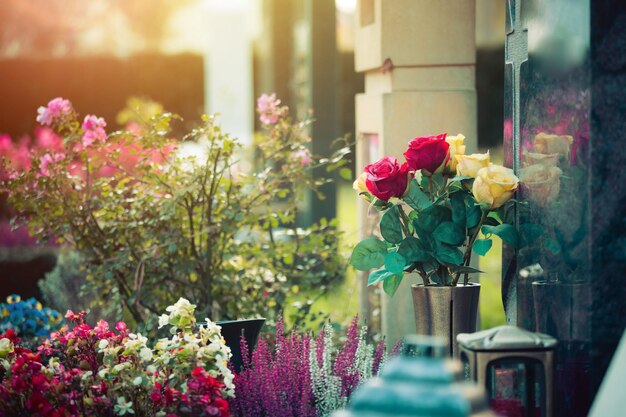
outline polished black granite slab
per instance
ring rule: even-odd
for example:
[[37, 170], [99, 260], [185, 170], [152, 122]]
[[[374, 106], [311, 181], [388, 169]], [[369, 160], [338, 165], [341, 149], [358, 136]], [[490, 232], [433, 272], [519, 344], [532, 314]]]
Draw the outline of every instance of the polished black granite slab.
[[523, 184], [517, 196], [520, 202], [515, 218], [523, 243], [518, 249], [506, 248], [503, 269], [503, 298], [508, 321], [531, 330], [549, 333], [559, 339], [557, 370], [559, 415], [584, 417], [626, 325], [626, 156], [626, 2], [614, 0], [508, 0], [505, 80], [504, 139], [505, 161], [521, 177]]

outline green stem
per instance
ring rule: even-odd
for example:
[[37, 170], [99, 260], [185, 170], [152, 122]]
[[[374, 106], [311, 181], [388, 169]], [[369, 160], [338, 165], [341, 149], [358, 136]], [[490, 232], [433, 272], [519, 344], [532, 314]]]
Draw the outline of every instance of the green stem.
[[403, 206], [398, 206], [401, 218], [402, 218], [401, 225], [405, 235], [407, 237], [411, 235], [409, 232], [408, 226], [410, 221], [408, 217], [402, 207]]
[[[470, 238], [464, 255], [463, 266], [468, 266], [471, 259], [472, 247], [479, 234], [483, 224], [489, 214], [489, 210], [483, 210], [481, 218], [477, 226], [474, 234]], [[453, 281], [453, 286], [456, 286], [461, 275], [461, 272], [457, 272], [457, 273]], [[464, 280], [464, 285], [467, 285], [468, 281], [468, 275], [466, 272]]]

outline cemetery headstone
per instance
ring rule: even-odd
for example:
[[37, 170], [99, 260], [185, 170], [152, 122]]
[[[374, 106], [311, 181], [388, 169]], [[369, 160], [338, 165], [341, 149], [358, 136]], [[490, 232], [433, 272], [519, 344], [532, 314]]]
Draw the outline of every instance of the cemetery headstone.
[[624, 93], [626, 89], [626, 3], [622, 1], [558, 0], [508, 0], [506, 25], [504, 138], [505, 162], [516, 171], [522, 181], [517, 212], [511, 214], [517, 223], [520, 237], [517, 247], [506, 249], [503, 270], [503, 295], [508, 322], [532, 330], [550, 334], [559, 340], [557, 367], [557, 399], [558, 415], [585, 416], [624, 329], [626, 288], [623, 284], [626, 265], [626, 172], [623, 168], [626, 152], [621, 134], [626, 126]]

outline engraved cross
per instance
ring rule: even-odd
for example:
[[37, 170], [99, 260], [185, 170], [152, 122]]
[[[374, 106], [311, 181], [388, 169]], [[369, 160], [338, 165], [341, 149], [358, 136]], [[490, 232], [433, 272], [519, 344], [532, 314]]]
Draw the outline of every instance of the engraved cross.
[[508, 30], [506, 35], [505, 56], [505, 61], [507, 65], [512, 65], [512, 92], [511, 96], [513, 100], [512, 116], [513, 126], [513, 149], [514, 153], [513, 162], [513, 168], [516, 173], [519, 172], [520, 165], [519, 150], [521, 145], [520, 130], [521, 100], [520, 101], [521, 85], [521, 65], [528, 60], [528, 32], [526, 28], [523, 28], [521, 14], [521, 0], [507, 0], [507, 8]]

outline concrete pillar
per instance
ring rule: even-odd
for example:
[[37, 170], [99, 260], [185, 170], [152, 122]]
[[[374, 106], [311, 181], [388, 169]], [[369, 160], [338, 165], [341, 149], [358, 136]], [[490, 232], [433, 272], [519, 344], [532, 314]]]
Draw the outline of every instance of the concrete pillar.
[[252, 72], [252, 23], [253, 3], [249, 0], [236, 0], [228, 2], [221, 2], [217, 0], [207, 0], [206, 7], [210, 32], [208, 43], [208, 53], [205, 57], [205, 111], [209, 113], [220, 112], [219, 121], [225, 131], [238, 138], [245, 144], [250, 144], [252, 140], [254, 117], [253, 77]]
[[[477, 151], [477, 130], [475, 76], [475, 0], [359, 0], [356, 16], [357, 22], [355, 52], [355, 70], [365, 74], [365, 92], [356, 96], [357, 174], [367, 164], [385, 155], [393, 155], [401, 159], [409, 140], [417, 136], [447, 132], [453, 134], [464, 133], [469, 151]], [[383, 333], [391, 343], [406, 334], [415, 332], [415, 327], [410, 285], [418, 281], [416, 277], [406, 276], [393, 299], [383, 294], [381, 302], [381, 321]], [[369, 302], [371, 295], [366, 286], [366, 279], [362, 276], [360, 292], [360, 312], [363, 317], [370, 317]], [[362, 238], [371, 232], [371, 220], [367, 216], [365, 204], [361, 202], [360, 221]]]

